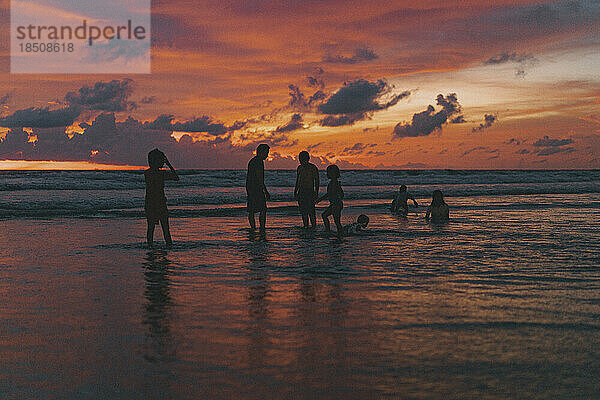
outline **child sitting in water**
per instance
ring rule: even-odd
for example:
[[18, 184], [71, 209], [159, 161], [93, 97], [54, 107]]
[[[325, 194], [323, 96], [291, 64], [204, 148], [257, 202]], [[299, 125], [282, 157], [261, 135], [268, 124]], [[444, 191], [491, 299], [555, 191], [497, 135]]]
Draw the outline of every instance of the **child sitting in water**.
[[360, 235], [364, 233], [367, 226], [369, 222], [369, 217], [363, 214], [362, 214], [358, 216], [357, 221], [345, 227], [345, 233], [348, 235]]
[[407, 192], [407, 186], [402, 184], [394, 199], [391, 206], [391, 210], [393, 213], [397, 213], [401, 215], [406, 217], [409, 211], [407, 203], [409, 199], [413, 201], [415, 208], [418, 204], [414, 197]]
[[330, 203], [329, 207], [323, 212], [322, 217], [326, 231], [330, 231], [330, 225], [329, 216], [333, 214], [334, 221], [336, 225], [338, 235], [343, 236], [343, 228], [341, 222], [341, 211], [343, 207], [343, 200], [344, 194], [339, 181], [340, 171], [336, 165], [331, 165], [327, 167], [327, 176], [330, 180], [330, 181], [327, 187], [327, 193], [318, 199], [316, 202], [317, 203], [328, 197]]
[[425, 218], [428, 222], [431, 219], [432, 222], [443, 222], [449, 220], [449, 207], [445, 202], [443, 198], [443, 194], [440, 190], [436, 190], [433, 192], [431, 205], [428, 207]]
[[[172, 241], [169, 229], [167, 205], [164, 190], [164, 180], [173, 180], [178, 181], [179, 177], [164, 154], [164, 153], [157, 149], [148, 152], [148, 161], [150, 168], [144, 171], [146, 187], [145, 206], [145, 212], [147, 220], [147, 244], [151, 249], [153, 246], [153, 238], [155, 226], [160, 222], [162, 229], [165, 242], [169, 247], [172, 243]], [[164, 164], [168, 166], [170, 171], [161, 170]]]

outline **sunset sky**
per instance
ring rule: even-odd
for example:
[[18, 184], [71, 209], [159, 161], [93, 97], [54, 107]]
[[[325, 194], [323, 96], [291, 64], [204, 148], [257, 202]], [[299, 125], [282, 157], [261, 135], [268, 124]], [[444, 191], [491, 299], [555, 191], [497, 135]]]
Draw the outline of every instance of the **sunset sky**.
[[[596, 0], [558, 2], [515, 0], [491, 1], [470, 0], [445, 2], [321, 0], [278, 0], [211, 1], [157, 0], [152, 3], [152, 74], [67, 74], [35, 75], [10, 73], [10, 2], [2, 1], [0, 100], [0, 160], [62, 161], [83, 162], [82, 167], [100, 164], [144, 166], [147, 151], [159, 146], [178, 168], [244, 168], [258, 142], [271, 144], [271, 168], [295, 168], [297, 152], [307, 149], [319, 167], [336, 162], [341, 168], [534, 168], [600, 168], [600, 2]], [[53, 163], [0, 162], [0, 168], [52, 167]], [[39, 0], [40, 7], [52, 7], [52, 0]]]

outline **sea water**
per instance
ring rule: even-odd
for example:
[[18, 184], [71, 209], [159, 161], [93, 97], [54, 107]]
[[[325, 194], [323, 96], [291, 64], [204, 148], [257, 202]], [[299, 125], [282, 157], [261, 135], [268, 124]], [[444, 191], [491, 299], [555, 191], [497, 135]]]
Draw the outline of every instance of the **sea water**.
[[[338, 398], [473, 398], [599, 398], [600, 388], [600, 171], [343, 171], [341, 181], [346, 194], [343, 223], [352, 223], [361, 212], [370, 216], [367, 236], [339, 238], [325, 234], [320, 223], [316, 232], [303, 230], [293, 198], [294, 171], [266, 171], [266, 182], [272, 195], [265, 234], [248, 232], [244, 204], [245, 171], [182, 171], [180, 182], [167, 182], [173, 248], [145, 249], [144, 186], [142, 173], [105, 171], [67, 172], [0, 172], [0, 398], [54, 399]], [[450, 207], [451, 222], [439, 225], [426, 223], [423, 217], [431, 192], [441, 188]], [[419, 203], [405, 220], [389, 213], [388, 206], [399, 184], [406, 184]], [[159, 228], [154, 239], [162, 241]]]

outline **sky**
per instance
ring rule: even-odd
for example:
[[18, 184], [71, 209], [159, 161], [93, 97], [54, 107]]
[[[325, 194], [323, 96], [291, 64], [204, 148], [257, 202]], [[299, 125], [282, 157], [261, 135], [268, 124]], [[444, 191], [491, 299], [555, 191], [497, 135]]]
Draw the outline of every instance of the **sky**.
[[[152, 1], [151, 28], [151, 74], [10, 74], [10, 2], [3, 0], [0, 9], [0, 160], [17, 160], [21, 162], [0, 161], [0, 168], [54, 168], [97, 165], [145, 166], [147, 151], [157, 147], [165, 152], [176, 168], [244, 168], [259, 142], [272, 146], [267, 168], [295, 168], [299, 151], [309, 150], [313, 162], [322, 168], [333, 162], [342, 168], [394, 168], [509, 169], [600, 168], [600, 2], [596, 0], [554, 2], [522, 0], [485, 1], [471, 0], [441, 2], [325, 0], [266, 0], [220, 1], [160, 0]], [[39, 7], [49, 7], [56, 2], [39, 0]]]

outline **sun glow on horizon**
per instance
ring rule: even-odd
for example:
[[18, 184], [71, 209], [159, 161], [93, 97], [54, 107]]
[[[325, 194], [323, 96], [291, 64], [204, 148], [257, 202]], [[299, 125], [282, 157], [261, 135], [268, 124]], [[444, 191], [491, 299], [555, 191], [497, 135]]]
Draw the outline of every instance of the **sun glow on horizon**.
[[141, 170], [147, 168], [140, 166], [122, 165], [100, 164], [82, 161], [81, 162], [73, 161], [36, 161], [14, 160], [0, 160], [0, 170]]

